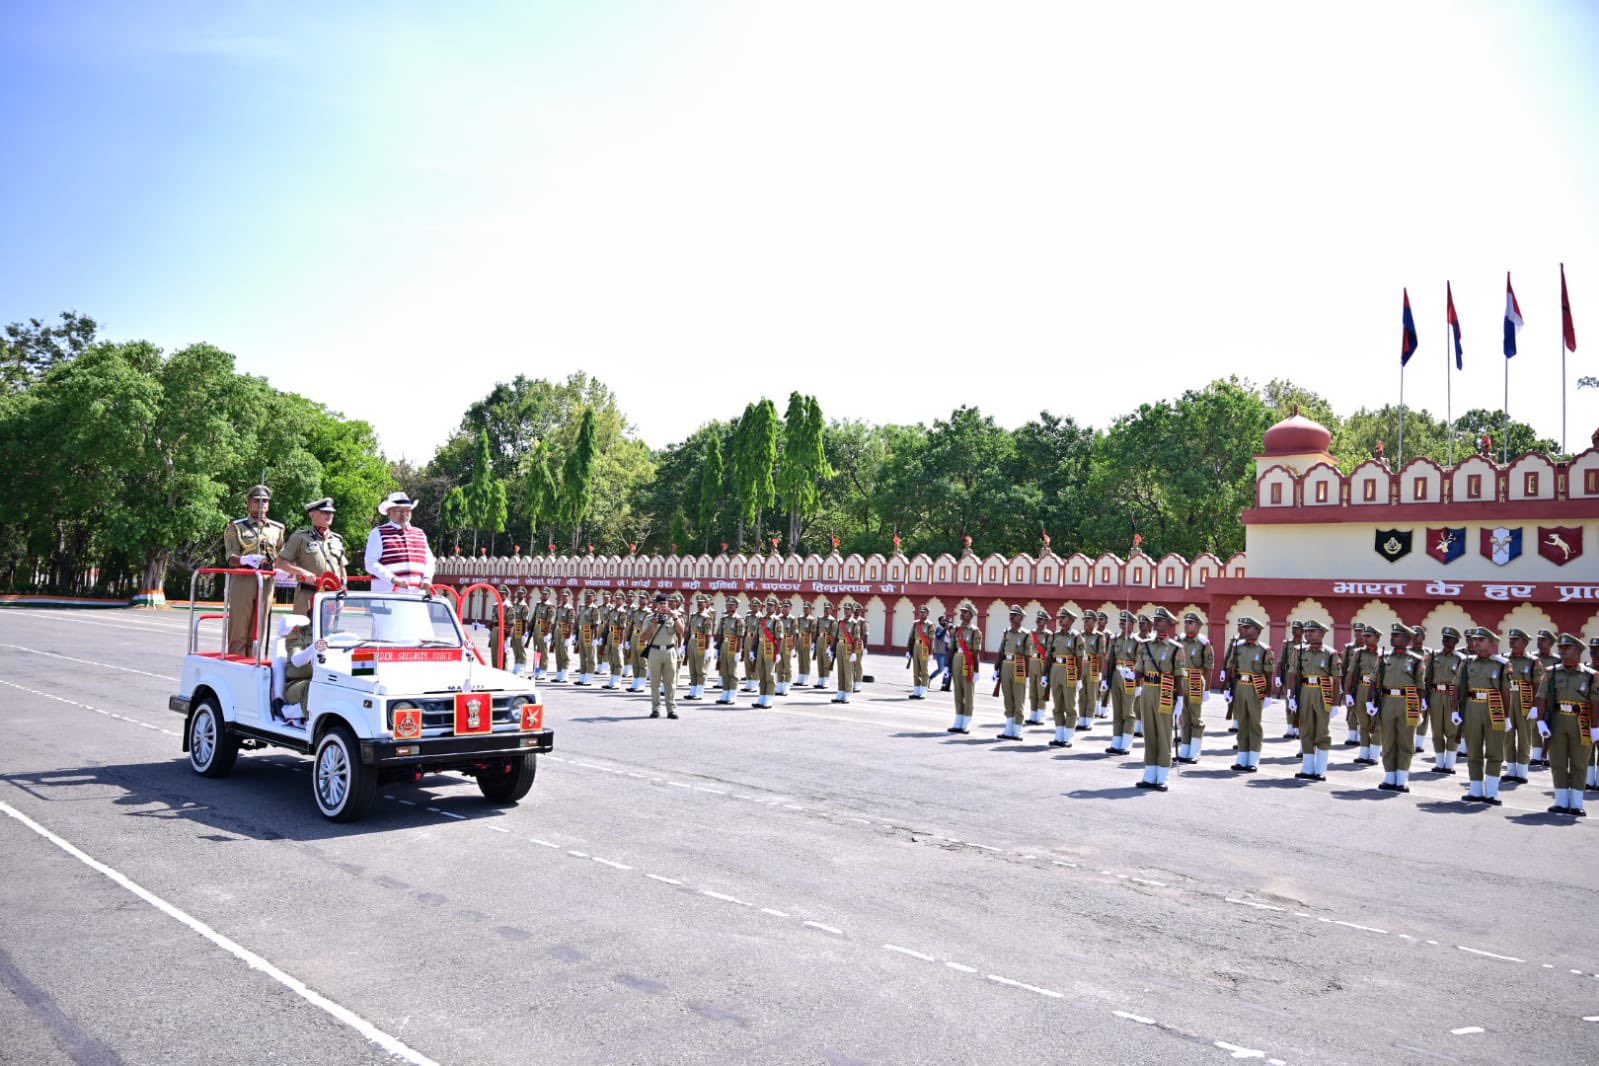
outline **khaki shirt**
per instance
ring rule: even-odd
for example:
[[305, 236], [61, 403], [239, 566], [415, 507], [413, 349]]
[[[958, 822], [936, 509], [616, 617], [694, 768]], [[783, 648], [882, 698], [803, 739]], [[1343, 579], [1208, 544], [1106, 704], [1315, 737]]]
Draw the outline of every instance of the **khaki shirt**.
[[347, 576], [347, 553], [342, 537], [330, 529], [325, 534], [319, 534], [314, 527], [304, 527], [292, 533], [275, 558], [311, 572], [313, 585], [325, 573], [333, 573], [342, 584]]
[[275, 559], [283, 543], [285, 528], [283, 524], [271, 519], [258, 520], [249, 516], [231, 521], [224, 531], [225, 555], [230, 566], [237, 566], [236, 560], [245, 555], [262, 554], [268, 564]]

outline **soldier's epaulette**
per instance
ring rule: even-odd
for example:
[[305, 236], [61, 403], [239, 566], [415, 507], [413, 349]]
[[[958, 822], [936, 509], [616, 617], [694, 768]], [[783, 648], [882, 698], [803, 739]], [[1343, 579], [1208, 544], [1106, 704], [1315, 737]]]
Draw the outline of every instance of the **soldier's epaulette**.
[[1198, 634], [1196, 639], [1202, 644], [1208, 645], [1210, 642], [1207, 636], [1203, 634]]
[[1496, 654], [1490, 657], [1494, 661], [1503, 665], [1508, 665], [1509, 661], [1507, 657], [1499, 654]]
[[1425, 661], [1425, 657], [1423, 654], [1407, 649], [1407, 655], [1411, 658]]

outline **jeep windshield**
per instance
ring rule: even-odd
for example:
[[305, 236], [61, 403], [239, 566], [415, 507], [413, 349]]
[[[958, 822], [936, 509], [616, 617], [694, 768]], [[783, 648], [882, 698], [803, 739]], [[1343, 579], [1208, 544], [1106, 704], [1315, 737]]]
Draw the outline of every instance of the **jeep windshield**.
[[318, 623], [318, 634], [333, 647], [349, 648], [364, 645], [415, 647], [460, 648], [464, 646], [463, 635], [449, 606], [443, 602], [414, 595], [348, 594], [344, 597], [326, 596], [321, 599]]

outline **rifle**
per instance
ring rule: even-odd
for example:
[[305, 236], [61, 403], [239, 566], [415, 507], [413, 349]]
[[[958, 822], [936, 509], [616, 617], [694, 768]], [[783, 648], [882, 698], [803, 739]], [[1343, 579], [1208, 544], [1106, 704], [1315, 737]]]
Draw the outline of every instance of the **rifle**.
[[1233, 700], [1228, 700], [1228, 707], [1224, 720], [1230, 721], [1234, 718], [1233, 702], [1236, 698], [1235, 658], [1239, 637], [1235, 634], [1230, 643], [1219, 680], [1223, 692], [1231, 693]]
[[1003, 656], [996, 662], [995, 671], [995, 680], [993, 690], [991, 694], [994, 697], [998, 697], [1001, 693]]

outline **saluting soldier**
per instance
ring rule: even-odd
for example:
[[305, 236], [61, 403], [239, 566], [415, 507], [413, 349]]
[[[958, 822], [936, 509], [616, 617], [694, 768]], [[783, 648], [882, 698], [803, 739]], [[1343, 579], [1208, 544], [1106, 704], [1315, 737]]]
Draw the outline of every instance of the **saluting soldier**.
[[929, 664], [934, 636], [934, 629], [930, 621], [928, 607], [924, 604], [915, 607], [915, 617], [908, 636], [907, 655], [907, 666], [912, 670], [912, 691], [909, 698], [913, 700], [924, 700], [930, 681]]
[[1009, 613], [1009, 629], [1002, 633], [995, 663], [996, 694], [1002, 694], [1006, 722], [999, 739], [1023, 740], [1021, 729], [1029, 679], [1028, 658], [1032, 644], [1032, 635], [1023, 625], [1025, 610], [1017, 605], [1011, 605]]
[[1409, 793], [1408, 783], [1414, 751], [1413, 739], [1422, 713], [1421, 696], [1425, 678], [1426, 662], [1425, 657], [1409, 648], [1415, 631], [1398, 621], [1391, 626], [1391, 649], [1379, 655], [1374, 672], [1375, 683], [1366, 702], [1357, 705], [1357, 709], [1376, 719], [1385, 777], [1379, 789]]
[[1285, 703], [1285, 715], [1287, 727], [1283, 735], [1284, 739], [1300, 737], [1297, 713], [1297, 700], [1292, 692], [1288, 690], [1286, 682], [1299, 650], [1304, 646], [1304, 620], [1293, 620], [1290, 625], [1290, 633], [1279, 654], [1277, 665], [1276, 689], [1284, 693]]
[[1050, 634], [1050, 617], [1047, 611], [1040, 609], [1035, 613], [1035, 624], [1032, 630], [1027, 660], [1027, 689], [1029, 713], [1025, 724], [1043, 725], [1043, 708], [1048, 698], [1048, 675], [1045, 645]]
[[1374, 691], [1381, 654], [1378, 647], [1379, 635], [1375, 627], [1361, 626], [1360, 634], [1361, 640], [1345, 663], [1344, 698], [1352, 736], [1358, 739], [1359, 751], [1353, 762], [1359, 765], [1376, 765], [1379, 741], [1375, 733], [1377, 725], [1373, 715], [1366, 713], [1367, 704], [1376, 705]]
[[1197, 613], [1189, 612], [1183, 617], [1184, 634], [1180, 641], [1186, 655], [1188, 669], [1183, 692], [1179, 744], [1176, 761], [1185, 764], [1197, 764], [1202, 751], [1204, 731], [1203, 706], [1205, 694], [1214, 671], [1215, 653], [1210, 641], [1200, 630], [1203, 621]]
[[1238, 623], [1238, 639], [1231, 643], [1220, 677], [1221, 686], [1237, 727], [1238, 756], [1232, 770], [1247, 773], [1257, 772], [1264, 739], [1263, 713], [1275, 674], [1273, 655], [1269, 647], [1260, 642], [1262, 624], [1251, 616], [1244, 616]]
[[1322, 645], [1328, 628], [1318, 619], [1311, 618], [1302, 622], [1306, 643], [1295, 649], [1286, 684], [1289, 708], [1297, 712], [1302, 755], [1302, 768], [1294, 777], [1305, 780], [1324, 781], [1330, 756], [1331, 740], [1330, 716], [1333, 709], [1340, 705], [1342, 664], [1336, 652]]
[[1497, 635], [1480, 626], [1467, 633], [1473, 651], [1459, 667], [1456, 684], [1456, 709], [1451, 717], [1452, 723], [1461, 728], [1468, 753], [1469, 790], [1465, 798], [1466, 802], [1481, 802], [1496, 806], [1501, 805], [1498, 795], [1503, 756], [1504, 735], [1513, 688], [1505, 658], [1496, 653]]
[[264, 634], [272, 602], [275, 561], [284, 540], [284, 525], [267, 517], [272, 495], [266, 484], [252, 486], [246, 494], [248, 514], [229, 523], [224, 532], [224, 547], [228, 568], [256, 570], [262, 573], [261, 578], [232, 574], [227, 577], [227, 653], [236, 656], [249, 656], [258, 635]]
[[710, 597], [702, 593], [695, 596], [695, 609], [688, 619], [685, 651], [689, 669], [689, 693], [683, 698], [687, 701], [697, 701], [703, 696], [706, 678], [706, 658], [714, 640], [716, 625], [715, 620], [709, 613]]
[[[1067, 709], [1078, 709], [1077, 726], [1081, 727], [1083, 719], [1078, 707], [1077, 690], [1080, 684], [1087, 687], [1082, 671], [1087, 658], [1085, 637], [1071, 630], [1076, 617], [1069, 607], [1063, 606], [1057, 610], [1057, 625], [1048, 633], [1044, 653], [1048, 672], [1047, 686], [1054, 718], [1055, 736], [1049, 746], [1072, 747], [1071, 734], [1073, 730], [1067, 724]], [[1094, 615], [1092, 611], [1084, 615], [1085, 621]]]
[[543, 680], [546, 675], [555, 605], [552, 601], [553, 589], [547, 586], [540, 589], [538, 603], [532, 607], [532, 646], [534, 650], [534, 680]]
[[738, 597], [729, 595], [725, 599], [723, 616], [718, 622], [716, 628], [717, 663], [721, 686], [721, 694], [718, 699], [718, 704], [733, 704], [738, 683], [738, 669], [741, 656], [745, 624], [738, 616], [739, 602]]
[[795, 621], [795, 636], [797, 655], [797, 674], [795, 682], [800, 688], [810, 684], [813, 650], [816, 639], [816, 620], [813, 616], [813, 604], [808, 600], [801, 600], [801, 616]]
[[1509, 710], [1509, 720], [1505, 737], [1505, 771], [1501, 780], [1523, 784], [1528, 783], [1532, 753], [1532, 741], [1536, 732], [1533, 720], [1530, 716], [1535, 695], [1542, 678], [1543, 666], [1528, 653], [1529, 635], [1521, 629], [1512, 628], [1507, 631], [1510, 653], [1506, 658], [1513, 694]]
[[[1537, 653], [1536, 658], [1541, 672], [1540, 676], [1546, 676], [1548, 672], [1561, 663], [1561, 657], [1555, 652], [1556, 635], [1547, 629], [1539, 629], [1537, 636]], [[1541, 731], [1535, 731], [1529, 769], [1548, 769], [1549, 764], [1544, 747]]]
[[557, 683], [566, 683], [570, 661], [570, 642], [575, 630], [577, 612], [573, 602], [573, 594], [571, 589], [567, 588], [561, 591], [561, 603], [556, 609], [554, 615], [553, 647], [556, 671], [553, 681]]
[[1428, 659], [1424, 683], [1428, 714], [1431, 724], [1435, 757], [1432, 772], [1453, 775], [1458, 757], [1456, 747], [1461, 733], [1453, 718], [1456, 707], [1457, 678], [1466, 658], [1455, 650], [1461, 635], [1458, 629], [1445, 625], [1441, 630], [1441, 647]]
[[663, 694], [667, 710], [667, 718], [676, 720], [675, 697], [677, 677], [676, 656], [685, 634], [683, 621], [671, 611], [666, 594], [656, 594], [654, 608], [636, 638], [645, 650], [646, 655], [652, 718], [658, 718]]
[[310, 525], [299, 529], [289, 536], [275, 559], [275, 568], [296, 578], [293, 611], [295, 615], [308, 617], [323, 574], [332, 574], [342, 589], [347, 577], [348, 556], [342, 537], [331, 528], [335, 513], [334, 502], [331, 497], [323, 497], [304, 506]]
[[1104, 684], [1108, 683], [1108, 692], [1111, 710], [1112, 736], [1110, 745], [1106, 750], [1108, 755], [1129, 755], [1137, 712], [1134, 697], [1136, 681], [1135, 669], [1141, 642], [1132, 630], [1135, 619], [1131, 612], [1123, 610], [1120, 615], [1120, 634], [1110, 642]]
[[976, 611], [970, 603], [962, 603], [958, 610], [959, 622], [950, 628], [952, 652], [952, 690], [956, 721], [946, 732], [968, 735], [974, 714], [975, 680], [980, 671], [983, 639], [981, 630], [971, 623]]
[[1585, 817], [1584, 802], [1585, 774], [1595, 751], [1599, 751], [1599, 678], [1592, 667], [1581, 664], [1582, 643], [1579, 636], [1562, 632], [1558, 638], [1559, 661], [1546, 671], [1538, 691], [1534, 713], [1537, 728], [1548, 754], [1555, 792], [1555, 805], [1549, 808], [1550, 813]]
[[1181, 642], [1171, 636], [1176, 617], [1163, 606], [1156, 608], [1153, 620], [1155, 632], [1152, 638], [1139, 644], [1135, 668], [1137, 679], [1135, 697], [1144, 725], [1144, 755], [1145, 773], [1137, 787], [1168, 791], [1175, 719], [1181, 716], [1181, 699], [1189, 667], [1186, 653]]

